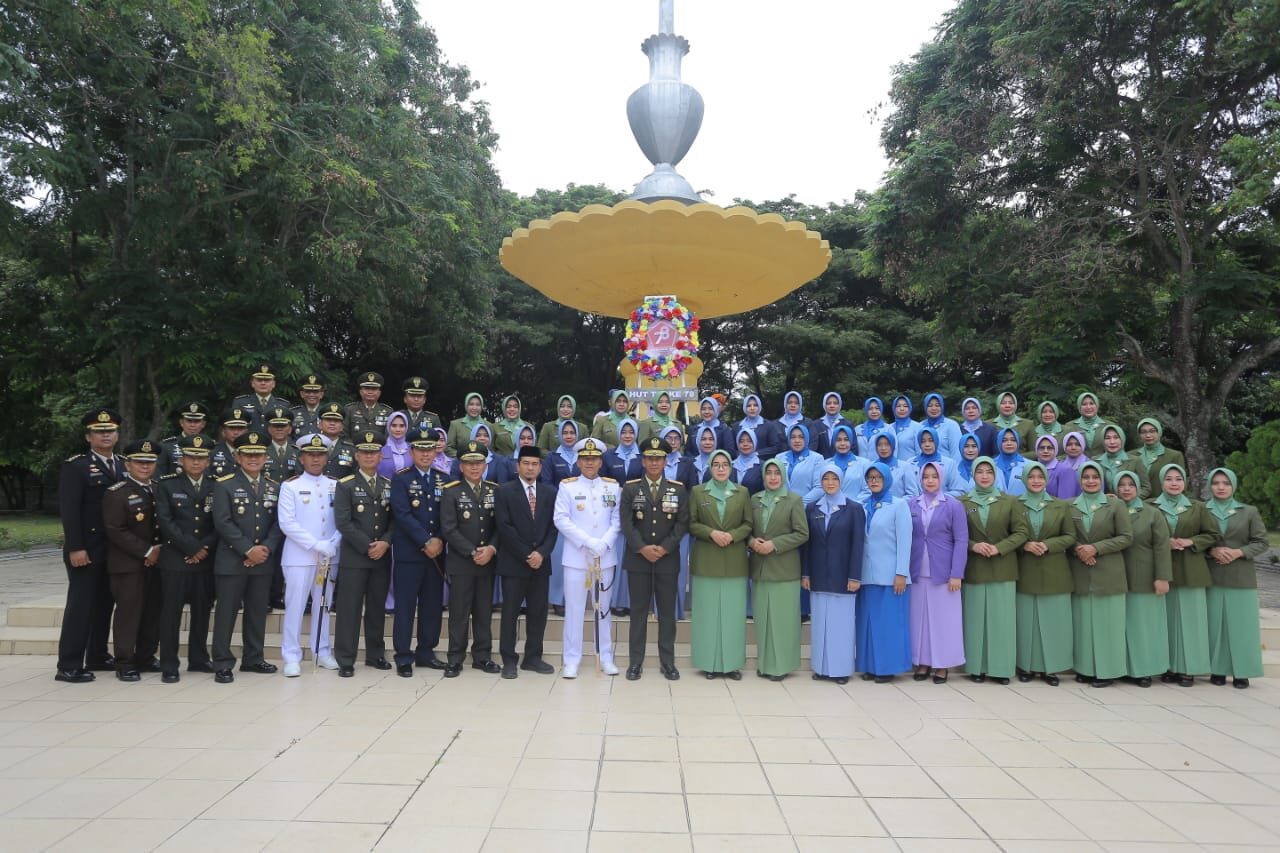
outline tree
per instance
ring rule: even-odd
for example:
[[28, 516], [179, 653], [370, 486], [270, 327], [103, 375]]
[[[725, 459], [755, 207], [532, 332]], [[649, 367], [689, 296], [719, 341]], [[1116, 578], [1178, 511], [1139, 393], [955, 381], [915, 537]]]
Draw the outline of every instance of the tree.
[[1254, 430], [1247, 444], [1247, 451], [1234, 451], [1225, 462], [1238, 476], [1237, 500], [1256, 506], [1268, 526], [1280, 525], [1280, 421], [1271, 421]]
[[1280, 85], [1280, 5], [1254, 2], [1125, 2], [965, 0], [947, 15], [936, 39], [896, 72], [883, 142], [893, 165], [875, 204], [874, 249], [890, 285], [927, 304], [1006, 301], [1017, 308], [1012, 337], [1023, 342], [1014, 375], [1055, 369], [1067, 383], [1083, 376], [1117, 383], [1124, 367], [1167, 389], [1172, 410], [1164, 413], [1154, 389], [1148, 401], [1181, 438], [1195, 477], [1211, 467], [1211, 428], [1240, 380], [1269, 363], [1280, 350], [1277, 212], [1277, 95]]

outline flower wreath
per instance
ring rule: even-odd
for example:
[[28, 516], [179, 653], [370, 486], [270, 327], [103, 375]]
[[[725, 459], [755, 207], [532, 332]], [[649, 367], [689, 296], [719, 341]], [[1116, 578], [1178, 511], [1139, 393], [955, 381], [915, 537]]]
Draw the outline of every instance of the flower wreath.
[[[700, 322], [694, 314], [671, 297], [649, 297], [630, 316], [624, 341], [624, 350], [628, 359], [644, 375], [652, 379], [677, 377], [690, 365], [699, 348], [699, 336]], [[649, 351], [649, 328], [650, 322], [668, 321], [674, 329], [676, 337], [670, 355], [652, 355]]]

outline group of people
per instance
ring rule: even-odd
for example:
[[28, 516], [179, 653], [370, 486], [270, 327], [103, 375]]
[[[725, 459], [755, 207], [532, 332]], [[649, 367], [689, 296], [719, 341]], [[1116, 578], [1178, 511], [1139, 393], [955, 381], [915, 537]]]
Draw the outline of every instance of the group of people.
[[[128, 682], [151, 670], [177, 682], [180, 618], [191, 607], [188, 669], [233, 680], [232, 629], [243, 610], [241, 671], [275, 672], [262, 653], [267, 608], [284, 607], [281, 650], [286, 676], [301, 673], [300, 627], [310, 606], [313, 655], [318, 665], [352, 676], [363, 625], [365, 664], [385, 670], [384, 611], [393, 613], [394, 667], [405, 677], [420, 665], [458, 676], [469, 652], [473, 668], [514, 679], [518, 669], [551, 674], [542, 645], [548, 610], [565, 616], [562, 676], [579, 674], [584, 614], [592, 613], [599, 670], [616, 675], [610, 616], [630, 614], [627, 678], [642, 677], [650, 611], [657, 615], [659, 670], [675, 680], [675, 623], [692, 601], [692, 663], [708, 677], [740, 678], [746, 659], [747, 621], [754, 621], [758, 676], [781, 680], [800, 667], [801, 623], [812, 620], [812, 677], [844, 684], [854, 674], [883, 683], [906, 671], [941, 684], [961, 665], [974, 681], [1042, 680], [1054, 686], [1063, 671], [1101, 688], [1122, 677], [1146, 687], [1156, 678], [1189, 687], [1199, 674], [1243, 688], [1262, 671], [1254, 558], [1268, 547], [1258, 510], [1235, 500], [1235, 473], [1219, 467], [1208, 475], [1209, 501], [1192, 499], [1182, 454], [1163, 445], [1159, 420], [1143, 418], [1132, 452], [1122, 427], [1101, 417], [1096, 394], [1079, 395], [1076, 419], [1060, 424], [1060, 407], [1047, 400], [1022, 419], [1013, 393], [1001, 393], [989, 422], [977, 397], [961, 402], [962, 419], [947, 418], [942, 396], [928, 393], [918, 422], [909, 397], [865, 400], [861, 424], [847, 420], [837, 391], [823, 395], [821, 416], [809, 419], [800, 393], [787, 392], [779, 419], [764, 419], [760, 397], [747, 394], [737, 424], [724, 424], [720, 399], [702, 398], [694, 424], [679, 421], [665, 393], [639, 418], [624, 390], [587, 424], [568, 394], [542, 429], [524, 420], [518, 396], [503, 398], [497, 419], [487, 420], [483, 396], [468, 393], [460, 416], [447, 425], [425, 408], [426, 380], [410, 376], [401, 411], [380, 403], [382, 376], [362, 373], [357, 404], [324, 403], [323, 386], [310, 376], [299, 407], [274, 396], [275, 378], [264, 364], [221, 418], [217, 442], [203, 435], [209, 415], [200, 403], [184, 405], [173, 439], [133, 442], [115, 456], [119, 418], [104, 408], [84, 419], [90, 451], [64, 463], [60, 484], [70, 583], [56, 678], [79, 683], [108, 668]], [[492, 660], [492, 607], [501, 606], [499, 662]], [[436, 657], [445, 603], [450, 613], [447, 659]], [[515, 648], [519, 615], [526, 619], [523, 656]], [[114, 659], [105, 647], [114, 599]], [[326, 609], [337, 598], [332, 647]], [[207, 647], [210, 607], [214, 608], [212, 654]]]

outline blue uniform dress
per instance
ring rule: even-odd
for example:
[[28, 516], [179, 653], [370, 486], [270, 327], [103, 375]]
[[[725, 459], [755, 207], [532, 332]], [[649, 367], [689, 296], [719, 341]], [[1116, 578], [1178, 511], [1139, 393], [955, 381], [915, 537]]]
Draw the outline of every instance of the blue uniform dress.
[[746, 415], [746, 407], [748, 402], [753, 399], [763, 408], [759, 396], [754, 394], [748, 394], [743, 401], [744, 418], [739, 422], [738, 427], [748, 427], [754, 431], [757, 441], [757, 452], [761, 459], [768, 460], [773, 458], [787, 449], [787, 431], [780, 422], [767, 420], [760, 415], [753, 417]]
[[[885, 413], [895, 418], [889, 425], [897, 443], [898, 455], [900, 459], [910, 459], [919, 454], [919, 448], [916, 442], [917, 431], [920, 425], [910, 418], [913, 408], [910, 398], [904, 395], [899, 395], [893, 399], [890, 410]], [[900, 400], [907, 402], [907, 416], [900, 419], [895, 416], [897, 404]]]
[[[552, 485], [558, 488], [561, 481], [569, 477], [579, 476], [580, 472], [577, 463], [577, 452], [572, 448], [566, 448], [563, 444], [548, 455], [544, 463], [544, 473], [549, 471], [549, 480]], [[561, 569], [564, 543], [564, 537], [558, 536], [552, 554], [552, 563], [553, 571], [549, 581], [548, 599], [551, 606], [564, 607], [564, 575]]]
[[835, 453], [834, 444], [836, 430], [842, 426], [849, 428], [852, 445], [851, 452], [856, 455], [858, 450], [857, 439], [853, 432], [853, 425], [849, 420], [838, 414], [833, 416], [825, 413], [825, 402], [833, 396], [843, 409], [842, 397], [839, 393], [832, 391], [823, 395], [824, 411], [823, 415], [810, 424], [812, 445], [813, 449], [825, 457], [832, 458]]
[[966, 397], [961, 404], [962, 414], [965, 406], [971, 402], [978, 407], [978, 417], [976, 421], [972, 422], [965, 420], [960, 423], [961, 437], [971, 434], [976, 437], [979, 443], [980, 455], [986, 455], [994, 458], [999, 451], [997, 440], [998, 430], [994, 425], [982, 419], [982, 403], [975, 397]]
[[[900, 460], [896, 454], [896, 438], [890, 433], [877, 434], [875, 441], [878, 446], [882, 437], [888, 444], [887, 456], [881, 456], [879, 450], [875, 450], [876, 455], [870, 462], [880, 462], [890, 469], [893, 475], [892, 492], [893, 496], [900, 498], [916, 497], [920, 494], [919, 479], [914, 466], [908, 461]], [[870, 495], [865, 486], [858, 496], [859, 501], [864, 500]]]
[[[446, 479], [438, 469], [431, 468], [424, 472], [411, 465], [391, 479], [390, 501], [394, 523], [392, 531], [393, 574], [396, 593], [393, 627], [393, 640], [396, 666], [417, 664], [424, 665], [432, 659], [440, 638], [444, 589], [443, 554], [432, 560], [421, 549], [433, 538], [441, 538], [439, 501]], [[413, 641], [416, 620], [416, 647]]]
[[[884, 420], [884, 403], [879, 397], [869, 397], [864, 403], [864, 413], [867, 419], [855, 428], [858, 455], [870, 462], [876, 461], [878, 457], [875, 448], [875, 439], [882, 434], [889, 434], [893, 437], [896, 451], [896, 438], [892, 425]], [[870, 417], [869, 410], [871, 402], [877, 403], [881, 411], [881, 417], [873, 422]]]
[[[799, 425], [805, 427], [810, 449], [817, 449], [812, 447], [812, 435], [814, 427], [812, 421], [803, 415], [803, 397], [798, 391], [789, 391], [784, 394], [783, 401], [783, 413], [775, 422], [781, 429], [788, 442], [792, 427]], [[799, 410], [795, 415], [788, 414], [786, 410], [786, 404], [791, 397], [796, 400]]]
[[[603, 459], [603, 474], [617, 481], [620, 487], [629, 481], [643, 476], [643, 469], [638, 445], [634, 441], [629, 445], [620, 445], [605, 452]], [[615, 573], [611, 601], [612, 610], [629, 610], [631, 606], [628, 575], [619, 558]], [[621, 555], [627, 552], [625, 538], [620, 532], [614, 553]], [[638, 424], [630, 417], [621, 419], [618, 428], [620, 433], [623, 425], [631, 424], [634, 433], [638, 433]]]
[[909, 506], [905, 500], [891, 496], [892, 472], [880, 462], [872, 465], [885, 479], [885, 488], [877, 495], [870, 495], [863, 504], [866, 515], [866, 541], [863, 554], [861, 600], [857, 609], [856, 669], [877, 676], [891, 676], [912, 669], [909, 625], [909, 600], [907, 594], [895, 594], [893, 586], [896, 577], [902, 577], [910, 584], [910, 555], [912, 536], [912, 521]]
[[[690, 538], [687, 533], [680, 541], [680, 564], [677, 587], [676, 618], [682, 620], [685, 616], [689, 586], [689, 566]], [[664, 475], [667, 480], [678, 482], [683, 485], [687, 493], [691, 492], [694, 484], [693, 462], [676, 451], [668, 454]]]
[[847, 678], [855, 671], [856, 595], [848, 591], [848, 580], [860, 581], [866, 532], [865, 513], [861, 505], [847, 499], [842, 492], [832, 496], [824, 496], [806, 507], [810, 536], [802, 554], [802, 576], [808, 580], [812, 606], [811, 641], [811, 668], [817, 676], [829, 678]]
[[[1017, 450], [1012, 454], [1007, 454], [1002, 451], [993, 458], [996, 477], [996, 488], [1006, 494], [1013, 496], [1024, 494], [1026, 490], [1023, 481], [1023, 471], [1027, 460]], [[998, 444], [1002, 442], [1006, 433], [1012, 433], [1016, 438], [1017, 432], [1011, 428], [1007, 428], [1000, 431], [997, 438]]]
[[729, 427], [720, 421], [720, 404], [713, 397], [705, 397], [699, 403], [710, 403], [714, 413], [711, 420], [699, 420], [689, 428], [690, 434], [694, 436], [695, 440], [685, 444], [685, 455], [692, 457], [701, 453], [696, 438], [701, 428], [706, 427], [712, 429], [716, 437], [716, 449], [724, 450], [730, 454], [731, 458], [737, 455], [737, 450], [733, 440], [733, 434]]
[[945, 457], [956, 459], [959, 455], [960, 441], [962, 437], [959, 424], [945, 416], [945, 407], [942, 395], [935, 393], [930, 393], [924, 397], [924, 406], [926, 410], [930, 399], [936, 399], [941, 407], [941, 411], [937, 419], [931, 419], [927, 415], [919, 423], [920, 427], [930, 426], [936, 430], [938, 438], [938, 452]]

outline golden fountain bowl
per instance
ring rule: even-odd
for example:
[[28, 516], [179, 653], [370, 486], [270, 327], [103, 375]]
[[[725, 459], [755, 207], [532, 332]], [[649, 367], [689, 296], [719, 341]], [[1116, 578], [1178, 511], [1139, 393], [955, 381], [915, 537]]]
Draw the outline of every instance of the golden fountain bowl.
[[829, 243], [799, 222], [785, 220], [775, 213], [760, 214], [746, 207], [723, 208], [706, 203], [692, 204], [665, 200], [654, 202], [624, 201], [614, 206], [590, 205], [577, 212], [562, 212], [546, 220], [536, 220], [504, 240], [499, 256], [504, 269], [555, 301], [588, 313], [624, 318], [648, 295], [672, 294], [703, 319], [739, 313], [772, 303], [823, 273], [831, 260]]

